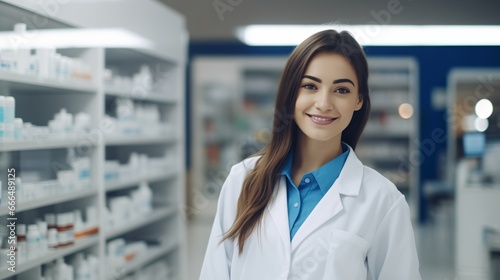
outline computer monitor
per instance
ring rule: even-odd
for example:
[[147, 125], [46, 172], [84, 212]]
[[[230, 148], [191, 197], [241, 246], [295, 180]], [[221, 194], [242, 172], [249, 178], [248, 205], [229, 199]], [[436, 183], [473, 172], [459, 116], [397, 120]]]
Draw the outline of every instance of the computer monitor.
[[468, 158], [475, 158], [482, 157], [484, 153], [486, 144], [485, 134], [480, 132], [468, 132], [463, 134], [463, 148], [464, 156]]

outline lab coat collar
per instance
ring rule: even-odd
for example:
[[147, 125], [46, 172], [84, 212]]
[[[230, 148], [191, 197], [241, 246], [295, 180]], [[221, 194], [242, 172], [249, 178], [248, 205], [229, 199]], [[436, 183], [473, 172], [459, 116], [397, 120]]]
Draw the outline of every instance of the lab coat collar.
[[286, 176], [280, 176], [277, 189], [275, 189], [275, 195], [269, 206], [270, 215], [276, 226], [286, 250], [286, 252], [291, 252], [290, 237], [288, 218], [287, 192], [286, 180]]
[[275, 196], [270, 205], [269, 209], [270, 215], [276, 226], [286, 250], [292, 253], [309, 235], [326, 222], [334, 217], [342, 211], [343, 207], [340, 195], [353, 196], [359, 195], [363, 174], [363, 165], [357, 157], [351, 147], [349, 147], [350, 151], [343, 168], [338, 178], [329, 190], [313, 210], [309, 216], [304, 222], [295, 235], [290, 245], [290, 237], [288, 221], [287, 207], [286, 178], [281, 176], [277, 187]]
[[[350, 151], [345, 163], [344, 167], [341, 172], [338, 179], [339, 183], [338, 187], [339, 189], [339, 193], [344, 195], [351, 196], [355, 196], [359, 195], [363, 174], [363, 165], [354, 152], [352, 148], [348, 146]], [[332, 187], [336, 185], [334, 184]]]

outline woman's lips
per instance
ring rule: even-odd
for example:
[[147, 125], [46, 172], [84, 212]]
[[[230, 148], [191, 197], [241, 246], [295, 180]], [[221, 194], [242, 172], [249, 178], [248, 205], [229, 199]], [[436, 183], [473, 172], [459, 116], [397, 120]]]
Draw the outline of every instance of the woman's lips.
[[336, 120], [337, 118], [338, 117], [334, 117], [317, 115], [306, 114], [311, 120], [314, 123], [320, 125], [326, 125], [330, 124]]

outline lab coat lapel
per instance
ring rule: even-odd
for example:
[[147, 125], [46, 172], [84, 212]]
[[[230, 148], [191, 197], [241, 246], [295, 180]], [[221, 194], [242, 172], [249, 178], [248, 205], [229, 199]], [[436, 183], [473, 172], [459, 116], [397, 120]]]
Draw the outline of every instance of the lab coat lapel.
[[291, 248], [292, 252], [297, 248], [299, 244], [319, 227], [337, 215], [344, 209], [341, 200], [341, 195], [356, 196], [359, 194], [363, 175], [363, 165], [356, 156], [353, 150], [349, 146], [350, 150], [349, 155], [339, 176], [332, 186], [316, 206], [300, 227], [292, 240]]
[[288, 253], [290, 250], [290, 237], [288, 221], [288, 216], [287, 195], [286, 182], [284, 176], [281, 177], [277, 186], [277, 190], [275, 190], [275, 195], [273, 199], [269, 208], [270, 215], [276, 226], [280, 236]]

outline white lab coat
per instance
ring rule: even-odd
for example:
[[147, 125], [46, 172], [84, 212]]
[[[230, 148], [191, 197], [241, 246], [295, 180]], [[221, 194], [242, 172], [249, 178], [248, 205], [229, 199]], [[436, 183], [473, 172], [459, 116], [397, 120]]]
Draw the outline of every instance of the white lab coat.
[[408, 205], [404, 197], [391, 182], [374, 170], [361, 164], [352, 148], [339, 177], [303, 223], [290, 242], [287, 208], [286, 177], [281, 177], [271, 202], [266, 210], [260, 227], [255, 229], [246, 241], [241, 256], [238, 252], [237, 241], [229, 240], [220, 243], [222, 234], [228, 231], [235, 219], [237, 203], [244, 179], [257, 161], [256, 157], [245, 160], [233, 166], [221, 190], [217, 210], [201, 272], [200, 280], [276, 280], [280, 279], [299, 280], [319, 280], [323, 279], [336, 280], [414, 280], [421, 279]]

